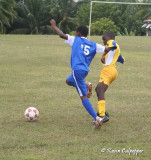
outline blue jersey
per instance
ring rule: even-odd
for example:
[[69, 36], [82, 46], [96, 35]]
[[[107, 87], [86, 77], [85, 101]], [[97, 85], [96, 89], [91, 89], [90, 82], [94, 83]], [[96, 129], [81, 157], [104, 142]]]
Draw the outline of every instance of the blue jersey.
[[92, 42], [88, 40], [84, 37], [79, 37], [69, 36], [68, 34], [68, 40], [64, 41], [67, 43], [70, 45], [71, 45], [72, 49], [71, 54], [71, 66], [72, 70], [83, 70], [88, 72], [89, 70], [89, 66], [97, 51], [98, 52], [102, 52], [100, 53], [104, 52], [105, 47], [94, 42]]

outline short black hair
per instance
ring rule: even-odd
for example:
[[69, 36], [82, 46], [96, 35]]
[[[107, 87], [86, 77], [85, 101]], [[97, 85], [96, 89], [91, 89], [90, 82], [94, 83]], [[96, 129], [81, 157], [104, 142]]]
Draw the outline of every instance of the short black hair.
[[115, 39], [115, 33], [111, 31], [107, 31], [102, 35], [112, 38], [110, 39]]
[[77, 26], [76, 32], [80, 32], [82, 36], [87, 37], [88, 33], [88, 28], [86, 26], [82, 25], [81, 24], [78, 28]]

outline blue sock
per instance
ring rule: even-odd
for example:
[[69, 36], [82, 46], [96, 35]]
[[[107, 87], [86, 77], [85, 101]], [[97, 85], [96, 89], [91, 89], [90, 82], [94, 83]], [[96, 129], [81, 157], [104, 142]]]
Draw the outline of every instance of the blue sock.
[[94, 119], [95, 120], [96, 120], [97, 115], [92, 106], [88, 98], [84, 98], [82, 101], [83, 106], [84, 106], [87, 111]]

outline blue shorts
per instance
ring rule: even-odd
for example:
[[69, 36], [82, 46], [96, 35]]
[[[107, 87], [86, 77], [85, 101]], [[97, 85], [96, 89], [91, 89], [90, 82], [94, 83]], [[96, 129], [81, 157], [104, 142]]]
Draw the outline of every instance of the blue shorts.
[[71, 72], [73, 73], [67, 77], [66, 81], [67, 81], [69, 82], [71, 86], [76, 87], [76, 89], [80, 97], [83, 96], [87, 95], [88, 93], [86, 85], [84, 80], [88, 73], [87, 71], [79, 70], [75, 70]]

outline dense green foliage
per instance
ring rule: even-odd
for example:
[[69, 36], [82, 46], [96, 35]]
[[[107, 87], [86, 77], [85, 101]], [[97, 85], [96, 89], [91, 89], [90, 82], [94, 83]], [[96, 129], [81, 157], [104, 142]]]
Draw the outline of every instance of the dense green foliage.
[[16, 11], [18, 16], [14, 21], [13, 26], [12, 24], [12, 29], [11, 33], [34, 34], [45, 33], [49, 33], [49, 28], [52, 28], [46, 24], [49, 20], [50, 16], [50, 7], [49, 5], [45, 5], [44, 1], [38, 0], [26, 0], [25, 3], [17, 3], [15, 7], [15, 11]]
[[7, 27], [10, 27], [12, 23], [14, 18], [15, 18], [15, 13], [14, 8], [15, 4], [14, 0], [0, 0], [0, 33], [5, 33], [7, 29]]
[[[53, 17], [56, 21], [58, 26], [63, 32], [68, 33], [75, 31], [76, 27], [80, 24], [89, 26], [90, 6], [89, 0], [83, 0], [76, 2], [73, 0], [13, 0], [0, 0], [0, 33], [28, 34], [54, 34], [48, 21]], [[93, 3], [92, 18], [92, 34], [101, 34], [106, 29], [105, 26], [115, 32], [119, 35], [145, 35], [145, 29], [141, 27], [145, 19], [151, 18], [151, 6], [137, 5], [123, 5], [111, 4]], [[107, 17], [108, 21], [100, 23], [97, 27], [98, 20], [99, 22], [101, 18], [106, 19]], [[150, 2], [149, 0], [141, 0], [141, 2]], [[134, 0], [130, 2], [140, 2], [139, 0]], [[107, 23], [111, 21], [114, 25], [108, 26], [111, 24]], [[98, 31], [100, 26], [100, 31]], [[122, 1], [124, 0], [117, 0]]]
[[116, 33], [118, 30], [118, 29], [115, 25], [113, 21], [112, 21], [107, 18], [103, 18], [99, 19], [99, 20], [94, 22], [93, 24], [92, 22], [91, 29], [91, 34], [94, 35], [102, 35], [105, 31], [110, 30], [111, 30]]
[[[133, 32], [137, 35], [143, 35], [145, 32], [145, 30], [141, 28], [141, 27], [145, 18], [149, 18], [151, 17], [150, 10], [151, 12], [151, 8], [150, 6], [134, 5], [121, 5], [105, 4], [95, 3], [93, 4], [92, 17], [92, 23], [97, 21], [98, 19], [103, 18], [107, 18], [113, 21], [118, 28], [119, 28], [119, 32], [122, 34], [126, 34], [125, 31], [126, 30], [129, 32], [127, 33]], [[87, 4], [82, 6], [79, 11], [78, 18], [79, 22], [83, 23], [84, 25], [88, 24], [89, 18], [89, 11], [90, 5], [88, 2]]]

